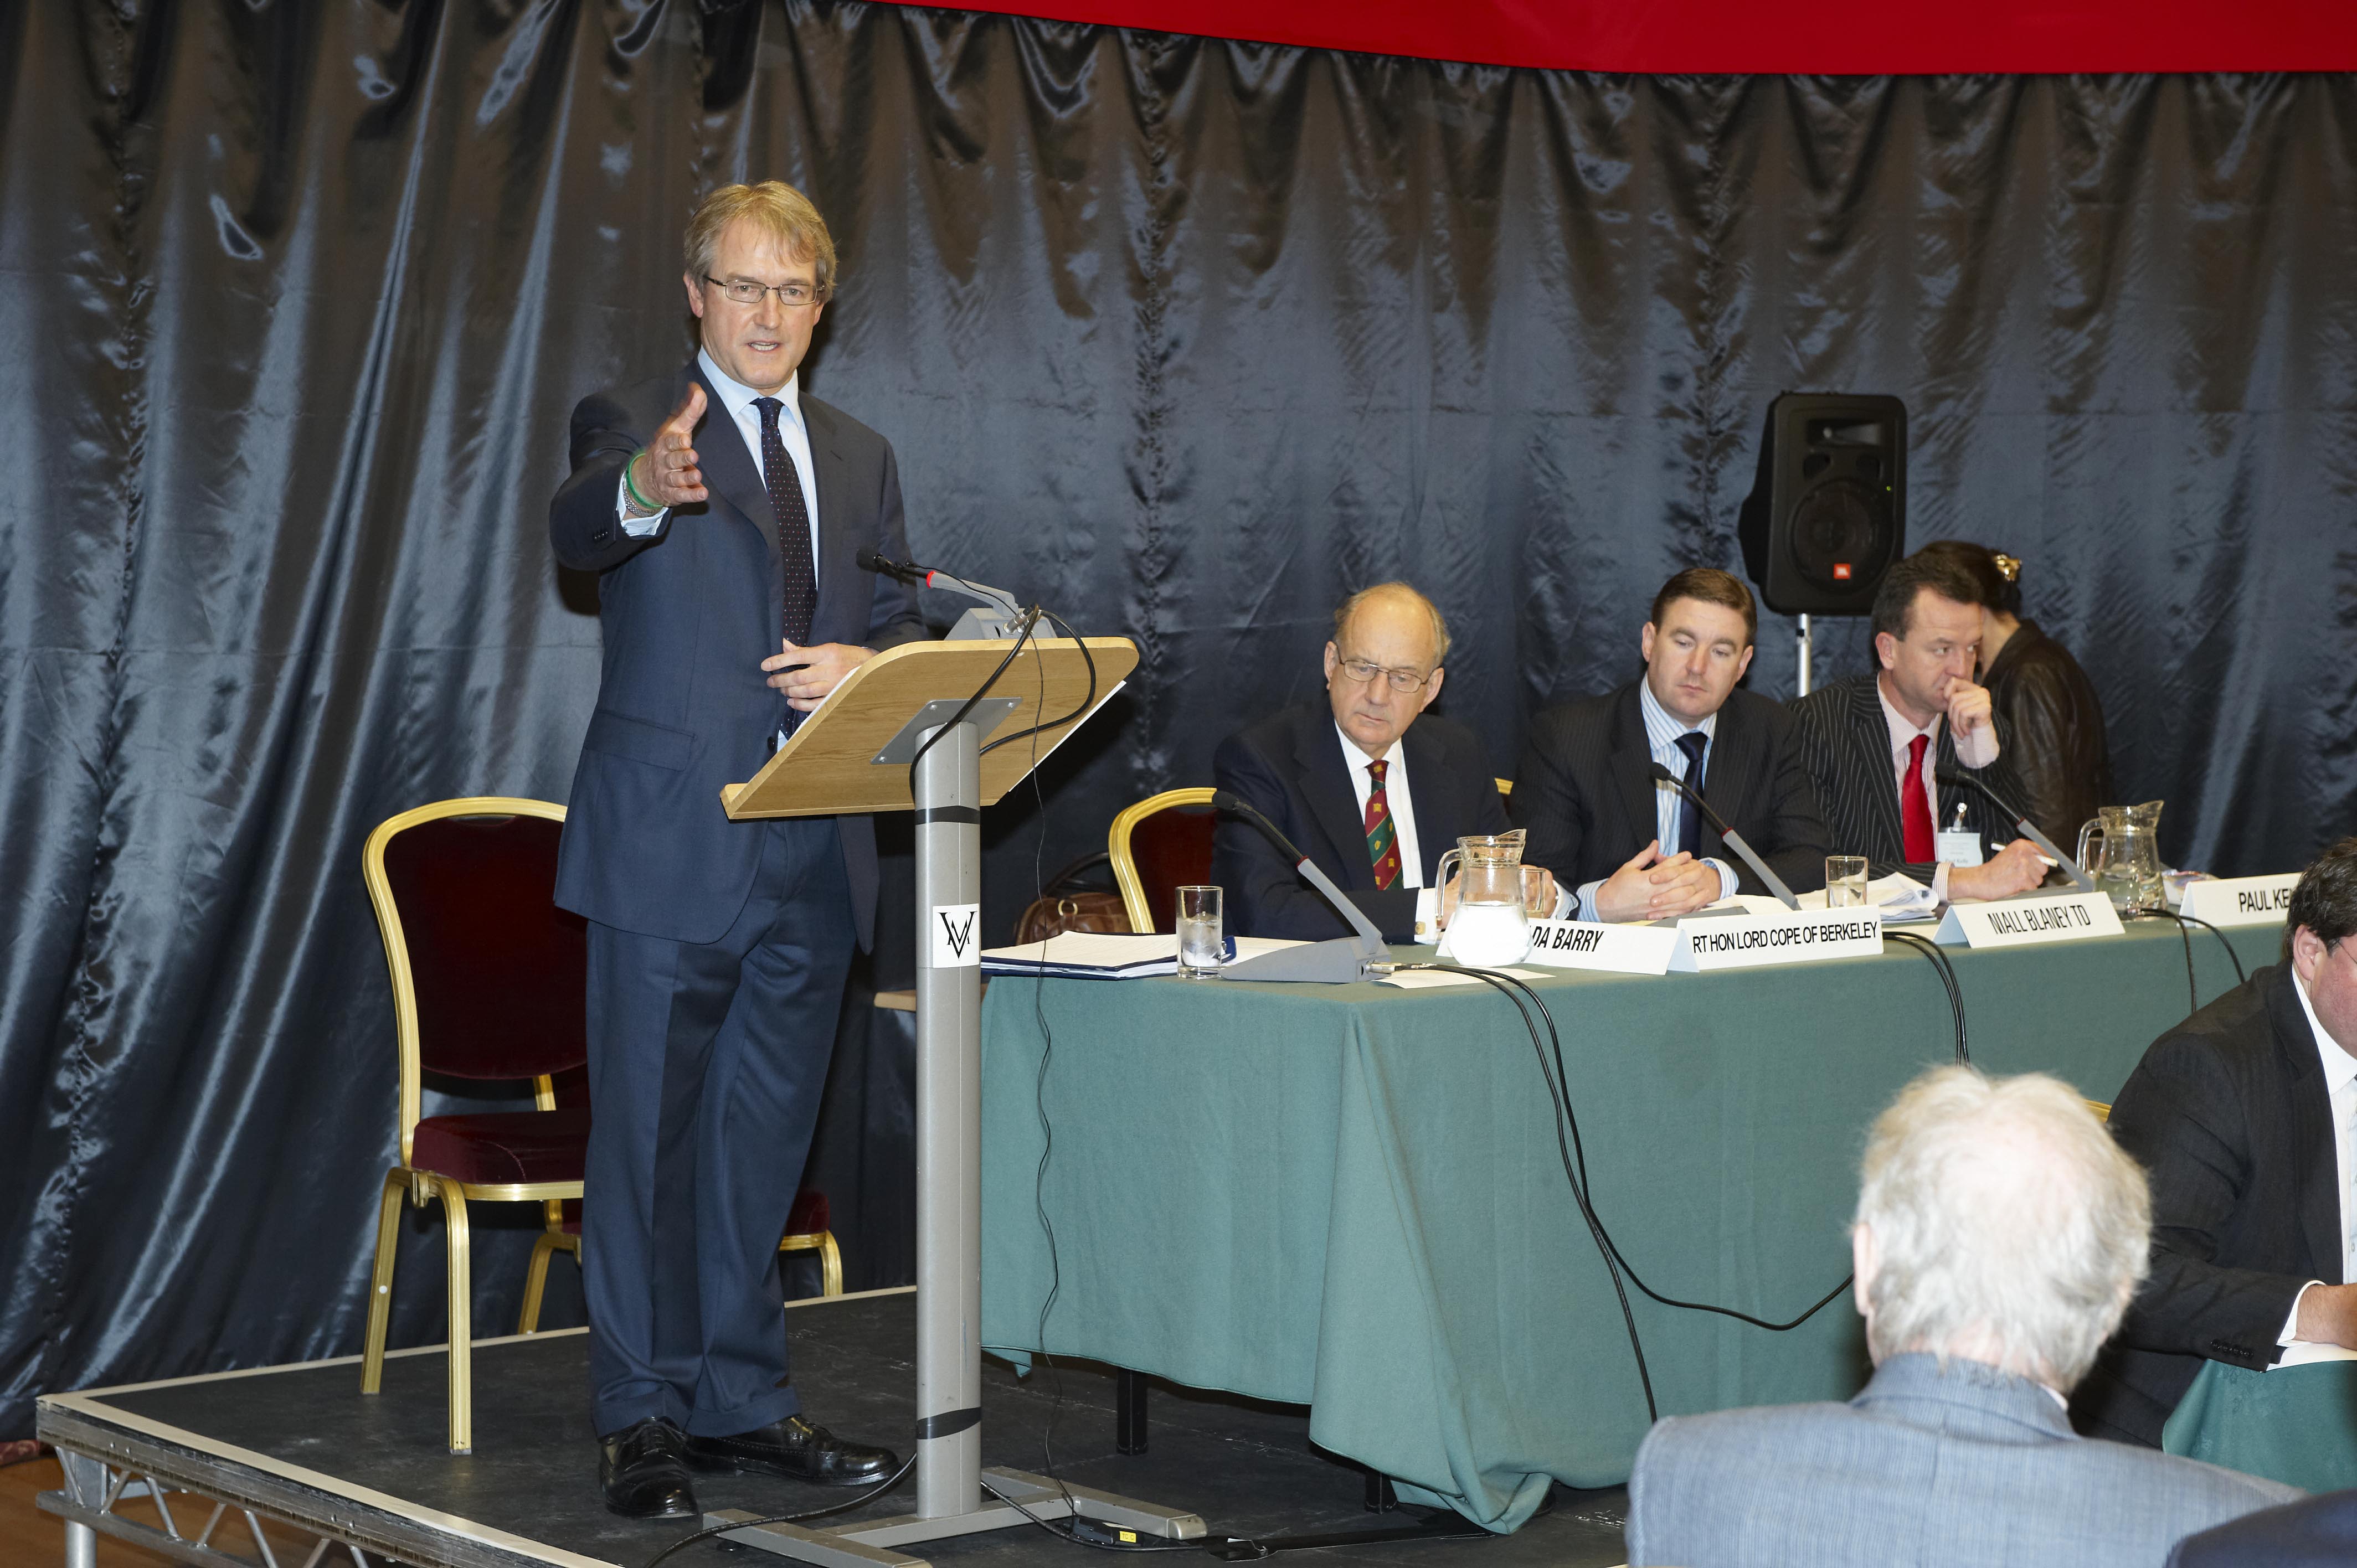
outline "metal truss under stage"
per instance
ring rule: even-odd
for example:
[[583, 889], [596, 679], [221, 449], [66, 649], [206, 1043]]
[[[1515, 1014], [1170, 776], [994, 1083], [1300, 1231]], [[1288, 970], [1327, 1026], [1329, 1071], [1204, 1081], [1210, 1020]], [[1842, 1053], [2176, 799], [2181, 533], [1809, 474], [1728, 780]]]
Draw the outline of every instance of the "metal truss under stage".
[[[63, 1520], [67, 1568], [91, 1568], [101, 1534], [203, 1568], [637, 1568], [693, 1528], [686, 1520], [631, 1521], [606, 1513], [597, 1487], [582, 1329], [476, 1341], [474, 1453], [447, 1452], [445, 1349], [436, 1346], [390, 1354], [382, 1394], [361, 1395], [359, 1357], [48, 1396], [38, 1402], [38, 1434], [58, 1450], [67, 1479], [39, 1505]], [[1215, 1534], [1351, 1531], [1384, 1522], [1363, 1512], [1367, 1477], [1310, 1447], [1306, 1412], [1157, 1385], [1147, 1453], [1122, 1454], [1115, 1437], [1116, 1378], [1105, 1368], [1074, 1364], [1025, 1379], [995, 1361], [985, 1368], [986, 1461], [1001, 1478], [1049, 1468], [1080, 1499], [1125, 1493], [1168, 1499], [1211, 1520]], [[900, 1447], [913, 1425], [914, 1293], [904, 1289], [794, 1303], [788, 1308], [796, 1381], [815, 1418], [851, 1436]], [[1620, 1490], [1588, 1494], [1558, 1490], [1559, 1507], [1510, 1538], [1400, 1542], [1317, 1552], [1322, 1563], [1406, 1567], [1476, 1552], [1482, 1568], [1601, 1568], [1622, 1562]], [[921, 1545], [926, 1560], [945, 1568], [1089, 1563], [1102, 1557], [1025, 1525]], [[838, 1493], [758, 1477], [698, 1476], [697, 1497], [708, 1519], [746, 1519], [825, 1507]], [[666, 1560], [666, 1568], [780, 1560], [705, 1541]], [[845, 1518], [890, 1532], [916, 1493], [912, 1483]]]

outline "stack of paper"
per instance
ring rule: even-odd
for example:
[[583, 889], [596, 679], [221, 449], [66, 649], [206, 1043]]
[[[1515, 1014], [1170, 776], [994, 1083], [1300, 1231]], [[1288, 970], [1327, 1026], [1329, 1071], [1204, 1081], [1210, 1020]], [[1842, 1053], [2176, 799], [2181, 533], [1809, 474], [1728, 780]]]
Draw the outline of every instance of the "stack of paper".
[[[1130, 934], [1065, 932], [1042, 941], [984, 950], [980, 956], [985, 974], [1115, 980], [1173, 974], [1177, 969], [1176, 936], [1168, 933]], [[1232, 962], [1301, 943], [1280, 940], [1228, 937], [1223, 945], [1225, 961]]]
[[[1867, 902], [1877, 909], [1883, 922], [1931, 919], [1938, 913], [1938, 905], [1931, 888], [1901, 874], [1895, 874], [1867, 883]], [[1796, 896], [1803, 908], [1820, 909], [1827, 907], [1824, 890]]]
[[[1895, 874], [1868, 883], [1867, 899], [1885, 923], [1932, 919], [1939, 909], [1931, 889], [1901, 874]], [[1783, 911], [1783, 904], [1770, 895], [1738, 894], [1733, 901], [1754, 915], [1773, 915]], [[1825, 894], [1822, 889], [1796, 895], [1798, 905], [1803, 910], [1822, 910], [1827, 908]]]
[[1116, 934], [1067, 931], [1040, 941], [984, 950], [981, 956], [985, 974], [1047, 975], [1070, 978], [1124, 979], [1173, 973], [1177, 966], [1176, 936], [1168, 933]]

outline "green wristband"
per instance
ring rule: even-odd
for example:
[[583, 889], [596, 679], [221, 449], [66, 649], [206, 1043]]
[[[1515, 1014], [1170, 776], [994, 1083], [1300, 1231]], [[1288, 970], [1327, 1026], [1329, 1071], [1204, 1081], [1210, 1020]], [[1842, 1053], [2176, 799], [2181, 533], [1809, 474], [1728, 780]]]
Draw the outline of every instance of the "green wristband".
[[625, 490], [632, 503], [651, 514], [660, 513], [664, 509], [641, 495], [636, 488], [632, 475], [632, 471], [639, 457], [645, 455], [646, 449], [642, 448], [633, 454], [625, 466], [624, 478]]

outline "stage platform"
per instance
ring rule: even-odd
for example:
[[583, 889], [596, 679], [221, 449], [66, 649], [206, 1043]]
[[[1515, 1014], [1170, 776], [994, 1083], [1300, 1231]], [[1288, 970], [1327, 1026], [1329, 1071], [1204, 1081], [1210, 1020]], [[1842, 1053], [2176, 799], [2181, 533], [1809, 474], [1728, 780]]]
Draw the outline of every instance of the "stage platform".
[[[598, 1493], [587, 1392], [585, 1330], [475, 1342], [475, 1453], [459, 1458], [445, 1452], [444, 1354], [439, 1346], [392, 1355], [381, 1396], [362, 1397], [357, 1357], [54, 1396], [39, 1402], [38, 1434], [59, 1450], [68, 1487], [41, 1498], [47, 1510], [206, 1568], [254, 1563], [484, 1568], [528, 1564], [635, 1568], [690, 1529], [686, 1521], [634, 1522], [607, 1513]], [[1105, 1368], [1062, 1366], [1061, 1402], [1053, 1418], [1053, 1469], [1065, 1480], [1200, 1513], [1214, 1537], [1342, 1532], [1404, 1521], [1364, 1510], [1364, 1474], [1310, 1447], [1307, 1411], [1154, 1384], [1148, 1452], [1125, 1456], [1115, 1450], [1115, 1379]], [[914, 1292], [899, 1290], [791, 1304], [795, 1377], [813, 1418], [846, 1434], [905, 1449], [914, 1418]], [[1446, 1560], [1505, 1568], [1600, 1568], [1622, 1563], [1623, 1488], [1583, 1493], [1558, 1487], [1554, 1509], [1512, 1536], [1332, 1547], [1300, 1556], [1302, 1563], [1416, 1564]], [[985, 1358], [984, 1463], [1039, 1471], [1058, 1373], [1019, 1379], [1006, 1364]], [[919, 1548], [935, 1564], [1103, 1563], [1108, 1556], [1027, 1526]], [[823, 1506], [843, 1493], [758, 1477], [698, 1477], [700, 1504], [767, 1515]], [[786, 1560], [707, 1541], [673, 1555], [664, 1566], [732, 1562], [748, 1568]], [[915, 1505], [913, 1477], [897, 1491], [828, 1522], [906, 1512]], [[160, 1483], [176, 1541], [145, 1491]], [[268, 1560], [252, 1543], [256, 1530], [274, 1541]], [[306, 1543], [289, 1557], [287, 1529]]]

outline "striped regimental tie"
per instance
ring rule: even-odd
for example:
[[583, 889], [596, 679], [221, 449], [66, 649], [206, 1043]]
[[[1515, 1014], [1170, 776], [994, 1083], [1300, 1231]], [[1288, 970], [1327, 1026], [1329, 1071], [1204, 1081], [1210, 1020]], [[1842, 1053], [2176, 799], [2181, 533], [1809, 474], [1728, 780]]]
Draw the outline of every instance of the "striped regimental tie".
[[1378, 889], [1391, 889], [1400, 875], [1400, 864], [1395, 828], [1388, 804], [1384, 783], [1388, 762], [1379, 759], [1365, 765], [1372, 781], [1365, 812], [1365, 831], [1375, 885]]

